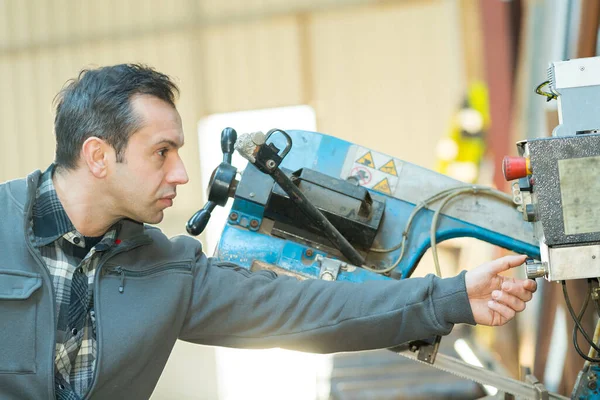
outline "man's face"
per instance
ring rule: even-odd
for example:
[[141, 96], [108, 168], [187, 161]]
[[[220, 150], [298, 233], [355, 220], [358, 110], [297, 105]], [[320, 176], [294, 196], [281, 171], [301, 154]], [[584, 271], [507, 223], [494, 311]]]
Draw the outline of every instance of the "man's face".
[[163, 210], [173, 204], [177, 185], [188, 183], [187, 173], [178, 152], [184, 141], [181, 119], [176, 109], [167, 103], [155, 97], [146, 95], [138, 95], [131, 100], [133, 112], [142, 119], [142, 128], [130, 136], [124, 155], [124, 162], [114, 164], [108, 182], [114, 204], [112, 205], [119, 215], [141, 222], [150, 223], [159, 223], [163, 218]]

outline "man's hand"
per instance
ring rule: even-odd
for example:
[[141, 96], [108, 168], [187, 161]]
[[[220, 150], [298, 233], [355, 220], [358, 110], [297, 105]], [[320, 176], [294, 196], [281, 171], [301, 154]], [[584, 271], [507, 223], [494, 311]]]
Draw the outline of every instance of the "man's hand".
[[519, 255], [517, 256], [506, 256], [484, 264], [466, 273], [465, 278], [466, 288], [475, 321], [479, 324], [491, 326], [498, 326], [503, 325], [514, 317], [516, 313], [524, 310], [527, 301], [531, 300], [533, 294], [537, 288], [536, 282], [532, 280], [519, 280], [498, 275], [500, 273], [524, 263], [526, 256]]

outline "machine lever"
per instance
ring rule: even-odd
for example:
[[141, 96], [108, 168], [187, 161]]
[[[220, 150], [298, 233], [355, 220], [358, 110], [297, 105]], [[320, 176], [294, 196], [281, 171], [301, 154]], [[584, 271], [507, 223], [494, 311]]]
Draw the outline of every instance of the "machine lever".
[[222, 130], [221, 137], [221, 147], [223, 154], [223, 163], [231, 164], [232, 160], [232, 156], [234, 151], [234, 147], [237, 139], [237, 132], [232, 128], [228, 127]]
[[[348, 260], [352, 264], [360, 267], [365, 263], [362, 256], [321, 212], [279, 167], [279, 165], [290, 150], [292, 146], [291, 138], [286, 132], [279, 129], [273, 129], [265, 136], [260, 132], [242, 135], [236, 147], [240, 154], [261, 171], [271, 176], [296, 205], [315, 225]], [[286, 146], [280, 155], [280, 150], [272, 144], [266, 142], [274, 133], [280, 133], [286, 138]]]
[[188, 221], [186, 228], [187, 232], [191, 235], [196, 236], [203, 232], [207, 225], [210, 219], [211, 213], [217, 204], [213, 201], [209, 201], [203, 208], [195, 213]]
[[196, 212], [188, 221], [186, 225], [186, 231], [191, 235], [196, 236], [203, 232], [209, 221], [212, 212], [216, 205], [225, 206], [229, 197], [233, 197], [238, 183], [236, 179], [237, 169], [231, 163], [237, 137], [237, 133], [233, 128], [227, 127], [221, 133], [221, 148], [223, 152], [223, 161], [213, 172], [211, 176], [207, 191], [209, 200], [202, 209]]

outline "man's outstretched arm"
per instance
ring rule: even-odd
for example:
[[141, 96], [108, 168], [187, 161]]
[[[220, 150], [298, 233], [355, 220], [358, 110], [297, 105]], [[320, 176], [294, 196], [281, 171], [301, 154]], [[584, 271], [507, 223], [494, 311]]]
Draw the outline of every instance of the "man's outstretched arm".
[[[391, 347], [407, 341], [449, 333], [456, 322], [474, 324], [478, 322], [473, 316], [464, 272], [453, 278], [442, 279], [432, 276], [396, 281], [371, 281], [362, 283], [330, 282], [319, 280], [300, 281], [287, 277], [276, 277], [268, 272], [251, 273], [244, 269], [222, 265], [201, 255], [198, 260], [193, 297], [180, 337], [181, 339], [204, 344], [233, 347], [254, 348], [279, 347], [321, 353]], [[472, 276], [476, 295], [483, 297], [483, 280], [490, 278], [488, 272]], [[486, 271], [490, 269], [485, 263], [481, 268]]]

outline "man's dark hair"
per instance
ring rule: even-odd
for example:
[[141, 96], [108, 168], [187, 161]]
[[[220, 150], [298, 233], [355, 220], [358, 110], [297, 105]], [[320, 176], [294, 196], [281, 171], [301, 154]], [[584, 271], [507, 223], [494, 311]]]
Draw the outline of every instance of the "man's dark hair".
[[71, 169], [76, 168], [82, 146], [86, 139], [93, 136], [103, 139], [115, 149], [118, 162], [124, 162], [124, 153], [130, 136], [141, 127], [142, 120], [132, 111], [131, 100], [134, 95], [150, 95], [160, 99], [175, 107], [175, 99], [180, 90], [170, 77], [144, 65], [136, 64], [121, 64], [94, 69], [86, 69], [81, 71], [77, 78], [70, 80], [55, 98], [56, 109], [55, 122], [56, 148], [55, 163], [58, 168]]

